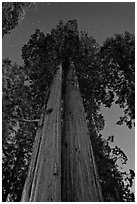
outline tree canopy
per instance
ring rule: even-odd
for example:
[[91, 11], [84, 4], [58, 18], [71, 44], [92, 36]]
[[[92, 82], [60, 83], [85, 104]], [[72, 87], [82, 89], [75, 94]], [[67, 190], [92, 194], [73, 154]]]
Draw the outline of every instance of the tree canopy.
[[22, 49], [22, 57], [24, 61], [24, 66], [12, 65], [9, 59], [3, 60], [3, 201], [20, 201], [21, 193], [26, 176], [33, 143], [37, 127], [37, 121], [42, 111], [50, 85], [57, 69], [57, 65], [63, 63], [63, 77], [65, 78], [67, 71], [65, 68], [70, 59], [75, 65], [81, 93], [83, 100], [88, 125], [98, 170], [104, 198], [105, 201], [134, 201], [134, 194], [130, 191], [134, 177], [134, 173], [131, 169], [129, 173], [119, 171], [117, 162], [120, 158], [126, 164], [127, 158], [123, 151], [119, 147], [111, 148], [109, 145], [109, 140], [113, 140], [111, 136], [107, 141], [103, 139], [100, 132], [104, 127], [105, 121], [100, 111], [100, 107], [102, 103], [110, 108], [113, 102], [120, 104], [120, 108], [124, 108], [125, 114], [120, 120], [118, 124], [126, 123], [129, 128], [131, 128], [134, 120], [134, 73], [134, 36], [126, 31], [124, 35], [117, 35], [112, 38], [108, 38], [101, 47], [97, 43], [93, 37], [89, 37], [87, 33], [83, 32], [79, 33], [76, 20], [70, 21], [65, 24], [61, 21], [58, 26], [46, 35], [37, 29]]
[[31, 110], [32, 106], [29, 92], [30, 93], [31, 89], [29, 85], [30, 80], [25, 73], [22, 67], [15, 64], [13, 66], [9, 59], [5, 59], [3, 62], [3, 95], [2, 112], [2, 116], [3, 120], [2, 121], [3, 143], [2, 142], [3, 150], [3, 161], [2, 165], [3, 173], [3, 201], [19, 201], [21, 194], [23, 186], [27, 173], [28, 163], [32, 149], [34, 139], [35, 131], [37, 124], [27, 122], [27, 119], [33, 119], [34, 113], [36, 109]]
[[25, 13], [25, 8], [31, 8], [34, 4], [35, 3], [19, 2], [3, 2], [2, 5], [2, 36], [3, 36], [8, 33], [10, 33], [11, 30], [15, 28], [24, 17]]
[[116, 104], [119, 104], [120, 108], [124, 108], [124, 116], [122, 116], [118, 122], [119, 125], [125, 122], [128, 127], [130, 128], [134, 125], [135, 115], [135, 39], [134, 35], [126, 31], [124, 34], [116, 34], [115, 37], [108, 38], [101, 47], [99, 52], [100, 60], [101, 73], [102, 88], [105, 89], [105, 97], [102, 96], [103, 100], [103, 103], [109, 108], [114, 100]]

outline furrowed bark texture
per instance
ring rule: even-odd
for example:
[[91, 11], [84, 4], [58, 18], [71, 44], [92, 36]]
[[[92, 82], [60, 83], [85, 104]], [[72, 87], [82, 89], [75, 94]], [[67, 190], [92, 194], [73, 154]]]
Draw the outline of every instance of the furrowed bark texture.
[[[27, 177], [22, 195], [22, 201], [27, 202], [45, 202], [49, 201], [60, 202], [76, 202], [90, 202], [103, 201], [102, 194], [100, 186], [92, 148], [85, 117], [84, 107], [80, 93], [74, 65], [71, 64], [67, 77], [63, 82], [63, 91], [62, 88], [62, 69], [61, 65], [53, 81], [50, 91], [47, 106], [46, 113], [43, 121], [43, 116], [40, 122], [41, 128], [37, 131], [32, 156], [28, 173], [28, 177]], [[61, 104], [63, 104], [63, 114], [61, 118], [62, 109]]]
[[70, 201], [71, 202], [89, 202], [103, 201], [102, 194], [99, 182], [99, 178], [97, 172], [92, 148], [85, 117], [83, 104], [79, 89], [78, 84], [77, 78], [75, 74], [74, 65], [71, 65], [70, 70], [67, 77], [66, 88], [64, 103], [64, 125], [62, 133], [62, 162], [61, 166], [62, 172], [62, 178], [61, 189], [62, 201], [66, 202]]
[[62, 67], [60, 66], [58, 71], [54, 79], [51, 87], [45, 115], [43, 119], [43, 125], [38, 131], [35, 139], [33, 151], [27, 178], [25, 184], [22, 195], [21, 202], [35, 202], [50, 201], [57, 202], [61, 201], [61, 110], [61, 97], [62, 75]]

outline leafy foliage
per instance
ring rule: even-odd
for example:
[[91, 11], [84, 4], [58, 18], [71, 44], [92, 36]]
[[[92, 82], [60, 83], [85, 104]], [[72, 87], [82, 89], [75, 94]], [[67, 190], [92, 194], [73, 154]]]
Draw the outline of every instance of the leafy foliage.
[[24, 182], [27, 174], [28, 164], [30, 157], [33, 143], [37, 125], [33, 123], [26, 122], [26, 118], [27, 119], [36, 115], [37, 109], [32, 108], [32, 102], [30, 96], [30, 88], [28, 85], [30, 80], [24, 72], [23, 67], [16, 65], [12, 65], [10, 59], [4, 59], [3, 62], [3, 98], [2, 109], [3, 113], [2, 117], [3, 117], [2, 123], [3, 137], [3, 162], [2, 166], [3, 172], [3, 201], [20, 201], [21, 194]]
[[[102, 86], [103, 91], [101, 97], [102, 102], [109, 108], [114, 100], [116, 104], [119, 104], [120, 108], [124, 108], [124, 116], [121, 117], [119, 122], [116, 124], [120, 125], [123, 124], [124, 121], [129, 128], [130, 128], [134, 125], [135, 113], [135, 58], [135, 39], [134, 35], [131, 34], [126, 31], [124, 35], [116, 34], [115, 37], [108, 38], [100, 49], [99, 56], [101, 60], [100, 61], [100, 65], [101, 69], [100, 73], [100, 79]], [[116, 97], [116, 102], [115, 100]]]
[[[134, 173], [131, 169], [129, 175], [118, 170], [117, 162], [120, 158], [126, 164], [127, 158], [123, 151], [119, 147], [110, 148], [108, 140], [114, 141], [112, 136], [107, 140], [103, 140], [99, 133], [104, 127], [105, 122], [103, 117], [100, 112], [100, 106], [102, 102], [109, 108], [117, 95], [117, 99], [116, 103], [119, 103], [120, 107], [125, 108], [125, 116], [124, 120], [130, 128], [129, 124], [134, 118], [134, 79], [134, 37], [128, 33], [124, 35], [118, 35], [114, 38], [107, 39], [101, 49], [93, 37], [89, 37], [85, 32], [78, 33], [77, 21], [70, 21], [65, 24], [61, 21], [59, 25], [46, 36], [41, 31], [37, 29], [28, 42], [22, 49], [22, 57], [24, 60], [24, 66], [22, 67], [15, 65], [13, 66], [9, 60], [5, 60], [3, 66], [3, 196], [4, 200], [8, 199], [11, 201], [19, 201], [29, 162], [37, 124], [33, 122], [31, 123], [26, 122], [25, 119], [33, 120], [39, 117], [46, 100], [47, 93], [58, 66], [61, 62], [63, 65], [63, 75], [64, 79], [67, 72], [66, 65], [69, 61], [73, 61], [75, 65], [81, 92], [85, 108], [87, 120], [96, 161], [105, 201], [134, 201], [134, 195], [130, 191], [134, 177]], [[118, 49], [120, 53], [117, 57]]]
[[2, 36], [3, 36], [8, 33], [10, 33], [10, 30], [14, 29], [16, 25], [18, 25], [20, 21], [24, 18], [25, 13], [25, 9], [26, 7], [31, 8], [34, 4], [35, 3], [19, 2], [3, 2], [2, 5]]
[[135, 175], [133, 170], [130, 170], [129, 173], [121, 171], [118, 165], [118, 162], [120, 158], [122, 164], [126, 164], [127, 160], [127, 157], [121, 149], [116, 146], [112, 148], [110, 147], [109, 142], [111, 142], [111, 137], [107, 140], [103, 139], [101, 133], [97, 136], [93, 131], [93, 127], [91, 130], [91, 125], [89, 125], [89, 127], [94, 153], [99, 175], [100, 181], [105, 202], [133, 202], [135, 201], [134, 194], [131, 189]]

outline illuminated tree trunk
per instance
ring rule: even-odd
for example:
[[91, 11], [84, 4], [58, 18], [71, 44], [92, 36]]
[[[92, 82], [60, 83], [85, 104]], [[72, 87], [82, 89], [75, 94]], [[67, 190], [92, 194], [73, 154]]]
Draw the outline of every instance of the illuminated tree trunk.
[[61, 166], [62, 172], [62, 201], [67, 202], [65, 201], [76, 202], [90, 202], [103, 201], [102, 194], [99, 182], [99, 178], [97, 172], [92, 148], [87, 126], [86, 121], [83, 103], [82, 100], [79, 89], [77, 78], [75, 74], [75, 70], [74, 65], [71, 65], [70, 70], [67, 76], [66, 85], [66, 90], [64, 98], [64, 125], [62, 133], [62, 162]]
[[34, 144], [32, 156], [28, 174], [23, 191], [21, 202], [33, 202], [52, 201], [56, 202], [57, 201], [61, 201], [61, 111], [60, 113], [61, 107], [61, 94], [62, 72], [62, 68], [61, 65], [53, 81], [52, 85], [50, 89], [49, 97], [46, 110], [46, 113], [43, 113], [44, 117], [42, 115], [43, 125], [41, 120], [41, 126], [37, 132]]

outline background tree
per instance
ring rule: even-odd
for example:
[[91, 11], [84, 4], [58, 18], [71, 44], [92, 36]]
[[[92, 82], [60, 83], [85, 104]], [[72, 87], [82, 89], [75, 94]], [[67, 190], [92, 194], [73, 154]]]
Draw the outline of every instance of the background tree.
[[3, 201], [20, 201], [23, 185], [27, 174], [28, 162], [29, 161], [33, 143], [36, 129], [37, 127], [37, 123], [33, 122], [34, 116], [38, 109], [33, 107], [33, 95], [30, 95], [31, 89], [30, 85], [30, 81], [23, 69], [23, 67], [17, 65], [13, 65], [9, 59], [5, 59], [3, 62], [3, 81], [2, 79], [3, 85], [3, 92], [2, 115], [3, 121], [2, 119], [3, 143], [2, 142], [3, 150], [3, 162], [2, 166], [3, 172], [3, 180], [2, 184], [3, 190]]
[[121, 34], [116, 34], [115, 37], [108, 38], [100, 48], [99, 54], [100, 60], [100, 81], [99, 81], [103, 90], [102, 93], [100, 100], [104, 103], [106, 107], [110, 107], [113, 101], [117, 104], [119, 104], [120, 108], [124, 108], [124, 116], [120, 117], [120, 119], [117, 124], [121, 125], [124, 121], [128, 127], [131, 128], [134, 126], [135, 114], [135, 39], [134, 35], [126, 31], [124, 34], [120, 35]]
[[[105, 202], [115, 202], [113, 201], [122, 202], [133, 202], [135, 201], [134, 194], [131, 189], [135, 175], [133, 170], [129, 170], [129, 173], [125, 172], [122, 170], [120, 170], [120, 167], [126, 164], [128, 159], [124, 152], [118, 147], [116, 146], [112, 148], [109, 143], [114, 141], [114, 136], [111, 136], [107, 138], [109, 139], [104, 139], [100, 133], [97, 137], [97, 135], [93, 134], [93, 129], [89, 125], [89, 129], [93, 146], [96, 162], [98, 169], [99, 176], [104, 198]], [[121, 161], [121, 165], [119, 164]]]
[[31, 7], [35, 4], [33, 3], [21, 2], [3, 2], [2, 5], [2, 36], [3, 36], [8, 33], [10, 33], [10, 31], [16, 27], [24, 17], [25, 13], [25, 8], [33, 8]]

